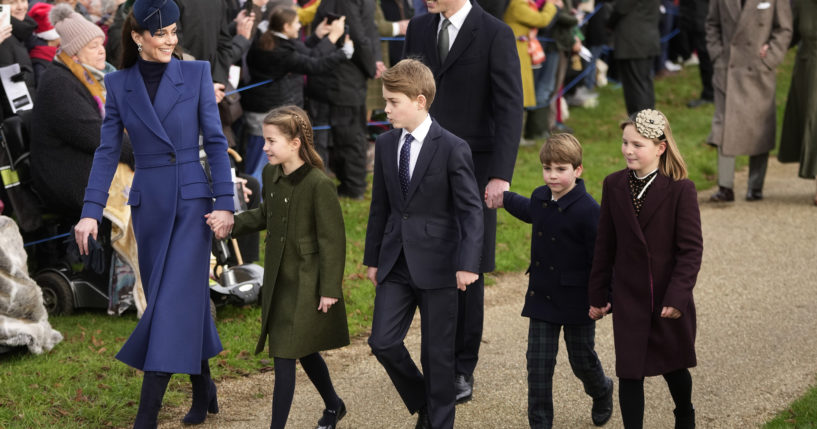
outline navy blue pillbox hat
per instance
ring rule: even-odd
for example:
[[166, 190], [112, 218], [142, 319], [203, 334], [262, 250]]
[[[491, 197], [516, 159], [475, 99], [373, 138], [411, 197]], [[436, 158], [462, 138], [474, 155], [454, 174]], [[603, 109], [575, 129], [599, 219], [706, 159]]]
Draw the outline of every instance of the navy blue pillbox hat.
[[152, 36], [160, 29], [168, 26], [178, 21], [180, 15], [180, 11], [174, 0], [134, 0], [133, 5], [132, 12], [136, 20], [142, 28], [147, 29]]

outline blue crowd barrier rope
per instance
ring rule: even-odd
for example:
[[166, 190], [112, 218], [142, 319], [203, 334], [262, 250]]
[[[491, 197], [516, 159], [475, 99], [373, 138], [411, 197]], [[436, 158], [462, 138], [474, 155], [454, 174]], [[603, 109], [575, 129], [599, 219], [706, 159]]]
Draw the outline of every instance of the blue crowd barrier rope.
[[42, 239], [30, 242], [24, 244], [24, 247], [28, 247], [34, 245], [57, 239], [66, 237], [72, 235], [70, 234], [72, 233], [68, 232], [67, 233], [61, 234], [47, 238]]

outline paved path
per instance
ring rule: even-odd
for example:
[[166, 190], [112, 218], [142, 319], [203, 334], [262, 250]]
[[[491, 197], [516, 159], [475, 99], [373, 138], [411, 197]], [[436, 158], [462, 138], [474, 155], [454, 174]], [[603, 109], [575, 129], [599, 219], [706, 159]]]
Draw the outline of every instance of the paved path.
[[[698, 314], [698, 367], [693, 370], [693, 401], [698, 413], [698, 428], [756, 428], [815, 383], [817, 366], [817, 208], [811, 204], [815, 182], [796, 178], [796, 165], [783, 165], [771, 160], [763, 202], [749, 203], [741, 200], [723, 207], [705, 202], [711, 191], [700, 193], [705, 248], [703, 265], [695, 292]], [[499, 276], [497, 284], [486, 288], [486, 323], [480, 363], [477, 369], [474, 401], [457, 407], [456, 428], [527, 428], [525, 355], [528, 320], [520, 316], [526, 279], [521, 273]], [[340, 428], [414, 428], [415, 417], [409, 415], [380, 365], [370, 353], [364, 338], [357, 338], [350, 347], [324, 354], [337, 389], [350, 409]], [[269, 426], [273, 375], [268, 373], [218, 383], [222, 413], [208, 418], [205, 428], [264, 428]], [[562, 344], [554, 382], [555, 428], [592, 428], [590, 413], [591, 400], [571, 372]], [[313, 428], [324, 406], [303, 371], [299, 370], [295, 397], [288, 428]], [[662, 377], [647, 379], [645, 428], [672, 428], [672, 403]], [[613, 374], [614, 362], [611, 317], [597, 323], [597, 350], [607, 373]], [[177, 421], [186, 411], [186, 407], [162, 411], [163, 428], [178, 427]], [[419, 361], [419, 317], [406, 342]], [[622, 428], [616, 396], [613, 419], [605, 427]], [[736, 195], [745, 194], [746, 172], [738, 173]]]

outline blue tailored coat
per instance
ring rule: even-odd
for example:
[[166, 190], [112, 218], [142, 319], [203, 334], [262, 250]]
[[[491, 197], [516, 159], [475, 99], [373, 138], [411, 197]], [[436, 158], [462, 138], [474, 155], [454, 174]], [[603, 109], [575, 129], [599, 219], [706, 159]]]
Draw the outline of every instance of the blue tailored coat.
[[[137, 65], [105, 76], [107, 90], [106, 113], [101, 130], [101, 143], [96, 152], [85, 195], [82, 216], [100, 220], [108, 197], [108, 188], [118, 162], [123, 129], [127, 130], [134, 148], [135, 173], [129, 199], [137, 244], [141, 277], [147, 298], [147, 308], [130, 337], [117, 355], [117, 359], [137, 369], [175, 373], [199, 374], [201, 361], [216, 355], [222, 348], [209, 308], [208, 274], [211, 233], [203, 216], [213, 210], [233, 210], [233, 194], [226, 140], [223, 134], [215, 99], [209, 63], [200, 61], [179, 61], [172, 58], [162, 77], [152, 104]], [[201, 132], [212, 176], [212, 187], [199, 161], [199, 136]]]
[[578, 179], [575, 187], [556, 201], [551, 201], [552, 191], [546, 186], [536, 188], [529, 199], [509, 191], [504, 193], [503, 200], [504, 208], [515, 217], [527, 223], [532, 223], [531, 250], [531, 263], [528, 269], [529, 279], [522, 315], [556, 324], [583, 324], [592, 322], [588, 315], [588, 284], [594, 251], [600, 208], [598, 203], [587, 193], [582, 179]]

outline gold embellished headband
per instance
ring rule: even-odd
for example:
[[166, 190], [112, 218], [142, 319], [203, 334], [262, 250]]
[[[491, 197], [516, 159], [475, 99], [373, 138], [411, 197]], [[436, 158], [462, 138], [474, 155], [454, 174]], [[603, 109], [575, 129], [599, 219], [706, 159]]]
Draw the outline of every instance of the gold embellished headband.
[[638, 133], [647, 138], [652, 139], [664, 139], [664, 129], [666, 125], [666, 119], [659, 111], [651, 109], [645, 109], [640, 111], [636, 114], [634, 122]]

